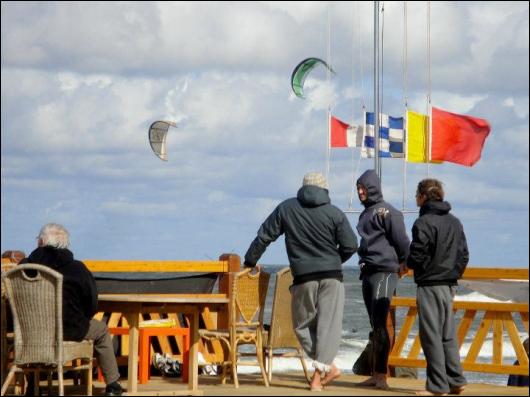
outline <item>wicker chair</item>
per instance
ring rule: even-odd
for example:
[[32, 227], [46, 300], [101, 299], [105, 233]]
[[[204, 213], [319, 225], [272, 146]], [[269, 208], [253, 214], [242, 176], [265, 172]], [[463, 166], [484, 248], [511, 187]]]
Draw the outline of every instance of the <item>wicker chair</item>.
[[[310, 381], [301, 346], [294, 332], [292, 322], [291, 299], [289, 288], [293, 281], [293, 279], [289, 266], [279, 271], [276, 275], [276, 283], [271, 316], [271, 323], [267, 331], [264, 336], [266, 342], [264, 348], [264, 354], [267, 358], [267, 370], [269, 383], [272, 381], [272, 363], [274, 357], [299, 357], [307, 380]], [[285, 351], [274, 353], [275, 349], [290, 350], [296, 350], [285, 352]]]
[[[9, 303], [13, 313], [15, 339], [14, 362], [1, 389], [1, 395], [4, 395], [15, 373], [26, 372], [33, 372], [35, 377], [35, 395], [39, 395], [38, 390], [41, 370], [48, 371], [48, 386], [51, 384], [51, 371], [58, 371], [59, 395], [64, 395], [63, 370], [87, 370], [87, 395], [92, 395], [92, 363], [93, 345], [92, 341], [71, 342], [63, 340], [62, 301], [62, 287], [63, 275], [45, 266], [34, 264], [28, 264], [23, 266], [18, 266], [2, 274], [2, 280], [5, 286]], [[27, 273], [28, 269], [36, 273], [32, 278]], [[78, 360], [82, 361], [80, 366], [73, 365]], [[69, 362], [73, 362], [71, 366], [65, 366]]]
[[[215, 363], [222, 366], [222, 383], [225, 384], [228, 368], [229, 368], [236, 388], [238, 388], [237, 365], [244, 365], [259, 366], [265, 386], [269, 386], [263, 359], [263, 316], [270, 275], [262, 271], [255, 274], [251, 273], [249, 268], [235, 274], [231, 286], [229, 330], [200, 330], [201, 337], [207, 340], [221, 340], [228, 350], [228, 360]], [[255, 354], [238, 352], [239, 345], [253, 344], [256, 350]], [[256, 356], [258, 360], [251, 362], [238, 360], [241, 356]]]

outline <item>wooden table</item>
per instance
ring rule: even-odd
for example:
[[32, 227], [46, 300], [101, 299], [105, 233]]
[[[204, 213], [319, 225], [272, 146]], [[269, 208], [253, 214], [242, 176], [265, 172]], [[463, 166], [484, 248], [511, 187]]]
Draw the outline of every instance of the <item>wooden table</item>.
[[199, 332], [199, 317], [202, 310], [207, 307], [211, 310], [215, 310], [230, 302], [225, 294], [166, 294], [162, 295], [148, 294], [99, 294], [98, 299], [98, 310], [106, 312], [121, 312], [126, 318], [130, 327], [129, 334], [129, 347], [127, 395], [135, 394], [156, 395], [156, 392], [138, 393], [137, 386], [138, 356], [138, 335], [139, 315], [146, 313], [184, 313], [190, 317], [190, 345], [188, 390], [175, 390], [172, 395], [203, 395], [198, 388], [198, 354]]

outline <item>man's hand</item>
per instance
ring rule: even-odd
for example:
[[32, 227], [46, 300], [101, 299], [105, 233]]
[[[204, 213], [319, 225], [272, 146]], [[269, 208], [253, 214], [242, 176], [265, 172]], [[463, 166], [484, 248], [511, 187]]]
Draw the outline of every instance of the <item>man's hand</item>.
[[408, 267], [407, 267], [405, 262], [403, 262], [399, 264], [399, 273], [398, 271], [399, 278], [401, 278], [408, 273]]
[[253, 274], [255, 274], [261, 271], [261, 266], [257, 264], [254, 266], [246, 266], [245, 264], [245, 269], [251, 269], [250, 273]]

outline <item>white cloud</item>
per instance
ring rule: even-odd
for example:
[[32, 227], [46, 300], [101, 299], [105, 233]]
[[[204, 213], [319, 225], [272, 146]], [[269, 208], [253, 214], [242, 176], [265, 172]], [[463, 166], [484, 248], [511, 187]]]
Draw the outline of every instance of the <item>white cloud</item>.
[[[270, 2], [51, 3], [2, 2], [2, 92], [2, 228], [17, 233], [2, 233], [2, 246], [8, 249], [42, 221], [67, 220], [85, 250], [96, 249], [102, 257], [127, 255], [125, 240], [156, 244], [160, 256], [174, 257], [176, 242], [183, 243], [186, 256], [204, 255], [204, 244], [220, 249], [245, 251], [260, 224], [281, 200], [295, 195], [306, 171], [325, 171], [328, 104], [340, 119], [359, 122], [361, 100], [372, 110], [372, 3]], [[528, 4], [524, 3], [485, 3], [433, 2], [431, 13], [432, 105], [485, 118], [493, 125], [480, 161], [473, 169], [449, 164], [431, 167], [432, 175], [445, 181], [449, 199], [458, 210], [466, 208], [466, 218], [478, 232], [487, 228], [490, 214], [507, 217], [500, 234], [528, 237], [527, 223], [521, 226], [508, 208], [528, 214]], [[386, 111], [394, 115], [402, 111], [402, 3], [386, 2], [385, 7], [384, 97]], [[426, 109], [427, 78], [426, 3], [409, 3], [408, 80], [409, 106], [420, 112]], [[336, 72], [328, 83], [323, 69], [313, 71], [305, 83], [306, 100], [294, 97], [288, 80], [295, 65], [307, 56], [327, 57], [327, 12], [331, 21], [331, 62]], [[345, 210], [351, 196], [353, 165], [350, 151], [333, 150], [331, 160], [332, 202]], [[147, 140], [148, 125], [157, 119], [170, 119], [179, 125], [168, 133], [168, 162], [162, 162], [152, 153]], [[390, 160], [383, 162], [385, 198], [400, 207], [402, 191], [401, 162]], [[407, 206], [412, 208], [415, 183], [426, 175], [424, 166], [409, 165]], [[105, 243], [93, 242], [93, 230], [107, 230], [111, 224], [117, 232], [103, 236]], [[149, 257], [138, 243], [133, 255]], [[481, 254], [493, 259], [495, 254], [480, 246]], [[374, 162], [362, 160], [359, 174]], [[142, 223], [142, 230], [131, 229], [131, 222]], [[269, 260], [284, 250], [275, 248]], [[153, 242], [154, 235], [165, 237]]]

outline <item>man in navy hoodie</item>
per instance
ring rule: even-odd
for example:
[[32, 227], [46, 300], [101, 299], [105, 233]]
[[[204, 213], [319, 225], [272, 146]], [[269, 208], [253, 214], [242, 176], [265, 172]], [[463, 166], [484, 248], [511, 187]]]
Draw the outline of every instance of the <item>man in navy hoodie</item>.
[[107, 385], [105, 391], [105, 395], [113, 396], [122, 394], [122, 389], [118, 381], [120, 377], [109, 332], [106, 324], [92, 318], [97, 311], [97, 299], [98, 293], [94, 277], [82, 262], [75, 260], [73, 254], [69, 249], [69, 233], [62, 225], [50, 223], [43, 226], [38, 237], [38, 248], [31, 253], [28, 258], [22, 260], [20, 264], [31, 263], [47, 266], [63, 275], [63, 337], [65, 341], [93, 340], [96, 357], [101, 368]]
[[386, 323], [392, 297], [396, 288], [400, 273], [404, 268], [404, 264], [409, 252], [409, 239], [406, 232], [402, 213], [383, 200], [380, 179], [374, 170], [366, 170], [357, 181], [357, 189], [359, 198], [365, 209], [360, 215], [357, 230], [361, 238], [358, 254], [361, 273], [363, 297], [370, 320], [372, 328], [373, 360], [372, 376], [359, 385], [364, 386], [371, 386], [384, 390], [388, 389], [386, 378], [390, 341]]
[[317, 391], [340, 375], [340, 369], [333, 363], [341, 342], [344, 293], [342, 266], [357, 250], [357, 239], [345, 215], [341, 210], [330, 203], [327, 182], [324, 176], [319, 173], [309, 173], [304, 176], [303, 185], [298, 191], [297, 196], [286, 200], [279, 204], [263, 223], [245, 255], [245, 266], [254, 267], [270, 243], [276, 240], [280, 235], [285, 234], [285, 243], [293, 278], [293, 284], [290, 288], [291, 297], [293, 328], [302, 347], [308, 356], [313, 359], [314, 374], [311, 383], [311, 390]]

